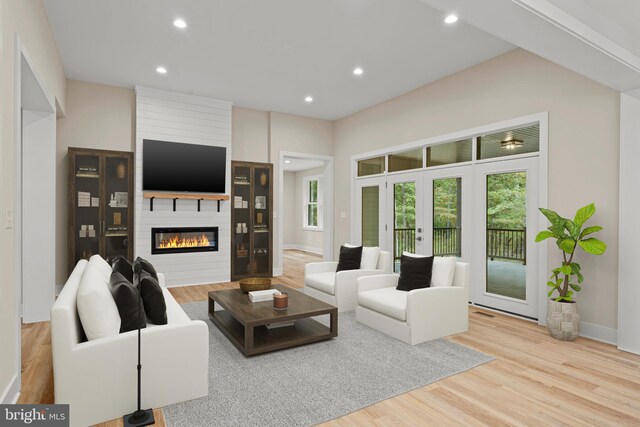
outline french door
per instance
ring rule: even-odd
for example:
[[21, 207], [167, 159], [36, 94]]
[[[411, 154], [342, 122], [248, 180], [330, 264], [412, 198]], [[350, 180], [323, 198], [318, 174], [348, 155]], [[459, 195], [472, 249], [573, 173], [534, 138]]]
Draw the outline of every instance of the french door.
[[355, 241], [352, 243], [358, 243], [364, 246], [378, 246], [382, 248], [386, 248], [386, 236], [385, 232], [386, 218], [386, 177], [375, 177], [358, 180], [356, 183], [356, 218], [358, 218], [360, 227], [356, 227], [355, 232]]
[[475, 182], [476, 188], [475, 207], [475, 253], [473, 265], [475, 279], [473, 282], [472, 297], [473, 303], [537, 319], [537, 259], [534, 240], [538, 226], [538, 158], [526, 158], [479, 164], [475, 166]]
[[410, 172], [391, 175], [387, 176], [387, 237], [388, 247], [393, 253], [393, 271], [399, 272], [400, 259], [403, 252], [407, 252], [423, 254], [425, 250], [424, 229], [424, 205], [423, 172]]

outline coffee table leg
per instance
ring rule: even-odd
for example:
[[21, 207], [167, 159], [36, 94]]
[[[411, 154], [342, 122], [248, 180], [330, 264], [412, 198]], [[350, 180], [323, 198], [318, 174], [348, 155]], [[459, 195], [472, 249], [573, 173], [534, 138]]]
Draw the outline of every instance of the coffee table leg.
[[332, 334], [334, 337], [338, 335], [338, 333], [337, 312], [330, 314], [330, 330]]
[[244, 332], [244, 344], [245, 354], [249, 355], [253, 352], [254, 342], [254, 328], [251, 326], [245, 325]]

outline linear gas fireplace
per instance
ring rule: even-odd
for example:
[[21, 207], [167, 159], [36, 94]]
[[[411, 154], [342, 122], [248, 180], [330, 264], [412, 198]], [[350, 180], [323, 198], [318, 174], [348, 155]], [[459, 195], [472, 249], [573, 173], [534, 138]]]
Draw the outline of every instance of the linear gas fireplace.
[[151, 254], [160, 254], [196, 252], [218, 251], [218, 227], [174, 227], [170, 228], [151, 228], [152, 249]]

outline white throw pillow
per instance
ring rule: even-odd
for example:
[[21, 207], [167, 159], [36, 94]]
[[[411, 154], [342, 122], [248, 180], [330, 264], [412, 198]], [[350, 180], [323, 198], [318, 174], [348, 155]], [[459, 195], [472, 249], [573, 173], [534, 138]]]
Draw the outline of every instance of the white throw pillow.
[[100, 255], [96, 254], [91, 257], [89, 261], [89, 265], [93, 265], [97, 267], [99, 271], [100, 271], [108, 281], [112, 272], [112, 268]]
[[[454, 257], [443, 257], [435, 256], [433, 263], [431, 281], [430, 287], [439, 287], [452, 286], [456, 263], [457, 259]], [[403, 255], [413, 257], [426, 257], [426, 256], [407, 252], [403, 252]]]
[[[378, 260], [380, 251], [380, 247], [363, 247], [361, 259], [360, 269], [377, 269]], [[349, 247], [358, 247], [351, 244], [345, 243], [344, 246]]]
[[109, 279], [105, 278], [99, 266], [89, 263], [86, 268], [80, 281], [76, 298], [78, 314], [87, 339], [92, 340], [110, 336], [118, 335], [120, 331], [121, 321], [117, 307], [109, 289]]
[[432, 272], [431, 287], [441, 287], [452, 286], [456, 263], [456, 257], [434, 257]]

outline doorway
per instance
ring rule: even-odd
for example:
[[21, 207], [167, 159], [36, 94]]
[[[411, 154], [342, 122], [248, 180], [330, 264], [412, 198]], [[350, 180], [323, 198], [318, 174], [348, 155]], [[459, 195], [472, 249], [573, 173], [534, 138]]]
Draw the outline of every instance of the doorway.
[[309, 262], [333, 259], [333, 158], [328, 156], [315, 155], [299, 153], [280, 152], [279, 183], [279, 249], [278, 253], [280, 269], [274, 266], [274, 275], [287, 274], [289, 267], [286, 262], [293, 258], [286, 256], [285, 251], [295, 251], [297, 257], [304, 256]]

